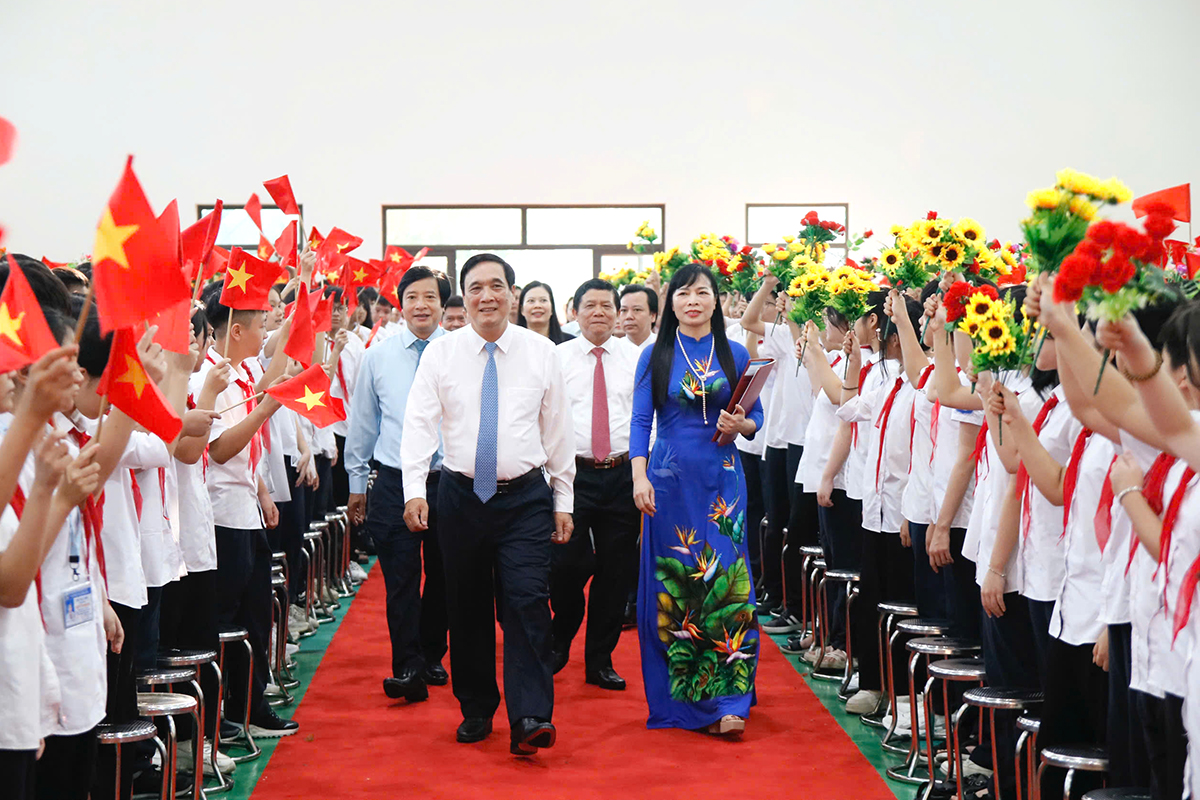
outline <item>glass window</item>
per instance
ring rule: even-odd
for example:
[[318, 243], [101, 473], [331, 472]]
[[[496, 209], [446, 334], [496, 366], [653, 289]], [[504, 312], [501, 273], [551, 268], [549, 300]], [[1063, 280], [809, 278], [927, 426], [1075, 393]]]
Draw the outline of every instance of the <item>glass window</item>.
[[626, 268], [632, 269], [636, 272], [647, 272], [654, 267], [653, 254], [639, 254], [631, 252], [627, 255], [601, 255], [600, 272], [606, 274], [612, 274]]
[[[259, 242], [259, 230], [244, 209], [225, 207], [222, 212], [221, 223], [216, 241], [217, 245], [227, 248], [237, 246], [247, 249], [257, 249]], [[287, 215], [275, 207], [263, 207], [261, 214], [264, 235], [273, 244], [287, 225], [296, 217]], [[200, 206], [200, 217], [212, 210], [212, 206]]]
[[480, 245], [522, 245], [521, 208], [385, 208], [385, 229], [387, 244], [417, 244], [424, 246], [475, 244]]
[[[565, 323], [565, 304], [567, 299], [572, 296], [579, 285], [593, 277], [593, 252], [589, 249], [521, 250], [496, 250], [492, 252], [502, 258], [513, 267], [518, 285], [523, 285], [531, 281], [536, 280], [551, 286], [560, 323]], [[456, 267], [461, 267], [470, 257], [482, 251], [470, 250], [456, 250]]]
[[[802, 226], [802, 218], [811, 211], [816, 211], [821, 219], [837, 222], [845, 227], [848, 217], [848, 204], [833, 204], [787, 205], [747, 205], [747, 241], [755, 245], [779, 242], [784, 235], [795, 235]], [[845, 243], [845, 233], [839, 235], [834, 241], [838, 243]]]
[[577, 207], [573, 208], [528, 208], [526, 212], [527, 244], [534, 245], [591, 244], [615, 244], [624, 245], [632, 239], [634, 232], [647, 220], [661, 238], [663, 210], [658, 207], [611, 207], [595, 208]]

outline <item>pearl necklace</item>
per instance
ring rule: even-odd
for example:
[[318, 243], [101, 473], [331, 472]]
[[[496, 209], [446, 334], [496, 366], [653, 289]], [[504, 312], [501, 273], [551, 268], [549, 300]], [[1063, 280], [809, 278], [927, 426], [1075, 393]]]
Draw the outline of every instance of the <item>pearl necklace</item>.
[[691, 372], [699, 384], [699, 388], [696, 393], [700, 395], [702, 403], [702, 412], [703, 424], [707, 426], [707, 414], [706, 403], [707, 391], [705, 387], [705, 378], [709, 375], [714, 354], [715, 337], [710, 340], [710, 351], [707, 361], [703, 363], [704, 369], [701, 368], [701, 362], [692, 360], [688, 354], [677, 329], [676, 334], [677, 342], [684, 356], [687, 366], [687, 370]]

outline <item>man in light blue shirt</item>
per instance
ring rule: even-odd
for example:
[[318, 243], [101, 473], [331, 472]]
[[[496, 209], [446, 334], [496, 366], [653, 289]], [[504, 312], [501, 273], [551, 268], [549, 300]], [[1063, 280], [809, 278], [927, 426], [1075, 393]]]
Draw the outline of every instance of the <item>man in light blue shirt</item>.
[[[440, 663], [447, 651], [448, 624], [442, 559], [437, 537], [436, 516], [431, 513], [427, 531], [411, 532], [403, 520], [405, 502], [399, 458], [405, 409], [418, 364], [428, 343], [446, 333], [439, 327], [444, 304], [451, 294], [449, 280], [417, 265], [404, 274], [397, 289], [406, 326], [399, 333], [370, 347], [363, 358], [350, 408], [345, 457], [350, 492], [348, 510], [354, 524], [366, 523], [366, 532], [374, 541], [387, 592], [387, 616], [392, 652], [392, 675], [382, 681], [386, 696], [418, 702], [428, 698], [428, 685], [446, 685], [449, 676]], [[427, 483], [427, 495], [436, 498], [442, 453], [440, 446], [433, 458]], [[377, 471], [367, 512], [367, 480], [374, 462]], [[423, 597], [421, 591], [422, 546], [425, 581]]]

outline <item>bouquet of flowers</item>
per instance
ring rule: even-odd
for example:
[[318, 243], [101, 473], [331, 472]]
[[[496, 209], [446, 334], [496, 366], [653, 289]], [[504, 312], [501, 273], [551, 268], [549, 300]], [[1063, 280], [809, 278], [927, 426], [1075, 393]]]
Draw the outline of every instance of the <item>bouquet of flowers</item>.
[[643, 222], [634, 234], [635, 238], [628, 245], [628, 249], [640, 254], [646, 252], [648, 248], [653, 247], [654, 243], [657, 239], [657, 234], [647, 221]]
[[1027, 246], [1028, 256], [1027, 266], [1030, 273], [1057, 272], [1064, 261], [1084, 238], [1089, 225], [1098, 212], [1097, 203], [1116, 204], [1127, 202], [1132, 198], [1132, 191], [1116, 178], [1103, 181], [1071, 169], [1063, 169], [1057, 175], [1056, 185], [1051, 188], [1035, 190], [1028, 195], [1027, 204], [1032, 210], [1030, 216], [1020, 222]]
[[778, 278], [781, 284], [790, 286], [794, 278], [812, 266], [823, 264], [829, 243], [845, 232], [845, 227], [839, 223], [821, 219], [815, 210], [810, 212], [802, 219], [802, 228], [796, 236], [783, 236], [784, 245], [768, 244], [762, 248], [769, 258], [767, 269]]
[[693, 241], [691, 246], [692, 260], [707, 266], [712, 270], [722, 290], [743, 292], [755, 285], [758, 275], [758, 265], [752, 249], [748, 246], [743, 247], [731, 236], [718, 237], [714, 234], [706, 234]]
[[626, 266], [615, 272], [611, 273], [600, 272], [599, 276], [602, 280], [606, 280], [618, 289], [626, 285], [637, 283], [640, 284], [645, 283], [651, 273], [648, 271], [637, 271], [630, 267]]
[[970, 336], [974, 345], [971, 362], [977, 373], [988, 370], [998, 373], [1002, 371], [1019, 369], [1029, 362], [1023, 348], [1018, 348], [1018, 338], [1024, 335], [1022, 326], [1015, 321], [1015, 306], [1011, 301], [1005, 302], [995, 297], [993, 292], [976, 291], [968, 298], [963, 315], [959, 321], [960, 328]]
[[786, 293], [792, 300], [789, 318], [799, 326], [803, 326], [811, 320], [821, 330], [825, 329], [824, 311], [831, 299], [833, 276], [821, 265], [813, 265], [794, 277], [787, 287]]
[[659, 273], [664, 285], [670, 281], [672, 276], [678, 269], [691, 261], [690, 255], [681, 252], [679, 247], [674, 247], [670, 249], [654, 253], [653, 257], [655, 268]]
[[835, 269], [832, 273], [828, 286], [829, 295], [827, 305], [839, 313], [851, 324], [861, 318], [869, 308], [868, 295], [878, 288], [867, 272], [849, 265], [845, 265]]

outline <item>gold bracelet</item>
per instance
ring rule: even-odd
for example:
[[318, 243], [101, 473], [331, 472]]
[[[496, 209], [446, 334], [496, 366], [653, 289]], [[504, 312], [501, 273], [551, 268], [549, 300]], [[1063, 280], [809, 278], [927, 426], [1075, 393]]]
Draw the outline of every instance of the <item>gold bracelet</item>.
[[1163, 355], [1161, 350], [1156, 351], [1155, 366], [1146, 373], [1136, 375], [1132, 373], [1124, 366], [1120, 367], [1119, 371], [1125, 378], [1131, 382], [1137, 383], [1147, 381], [1156, 376], [1163, 364]]

